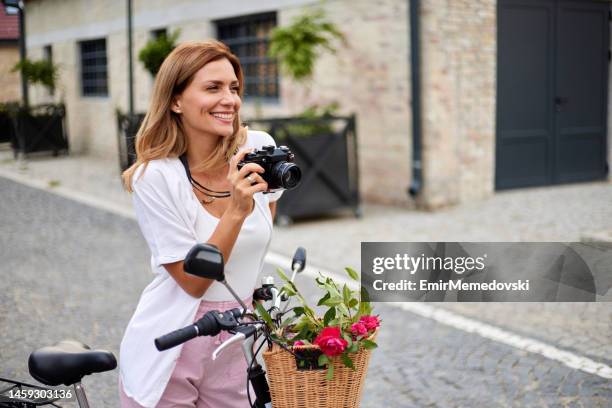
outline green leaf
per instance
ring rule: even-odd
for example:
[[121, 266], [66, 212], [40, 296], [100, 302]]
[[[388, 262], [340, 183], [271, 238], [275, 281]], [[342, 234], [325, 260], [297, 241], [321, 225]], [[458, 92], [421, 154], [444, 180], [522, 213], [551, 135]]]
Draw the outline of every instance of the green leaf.
[[359, 303], [358, 299], [354, 298], [352, 298], [349, 302], [348, 304], [349, 308], [355, 308]]
[[360, 341], [362, 342], [361, 343], [365, 349], [369, 350], [372, 349], [377, 348], [377, 344], [370, 340], [364, 339]]
[[333, 378], [334, 370], [334, 366], [331, 362], [329, 365], [328, 363], [328, 368], [326, 376], [327, 381], [328, 380], [332, 380]]
[[326, 326], [327, 327], [330, 321], [335, 318], [336, 314], [336, 312], [335, 308], [332, 307], [325, 313], [323, 321], [324, 326]]
[[351, 299], [351, 291], [345, 283], [343, 286], [343, 303], [346, 305], [348, 305]]
[[298, 317], [303, 314], [304, 314], [304, 308], [300, 306], [293, 308], [293, 311], [296, 317]]
[[353, 269], [349, 267], [346, 267], [345, 270], [352, 280], [359, 281], [359, 276], [357, 272]]
[[337, 307], [339, 311], [343, 314], [343, 316], [349, 317], [350, 315], [350, 313], [346, 305], [342, 303], [340, 303]]
[[261, 318], [265, 321], [269, 328], [274, 328], [275, 326], [269, 314], [263, 306], [258, 302], [256, 304], [256, 309]]
[[355, 368], [353, 362], [350, 358], [346, 353], [343, 353], [341, 356], [342, 362], [343, 360], [344, 365], [354, 370], [355, 370]]
[[321, 367], [322, 367], [330, 363], [330, 361], [327, 355], [323, 354], [321, 354], [318, 359], [318, 366]]
[[282, 280], [286, 282], [290, 282], [290, 279], [287, 277], [282, 268], [277, 268], [276, 273], [280, 276]]
[[326, 301], [330, 298], [330, 294], [328, 293], [326, 293], [325, 296], [322, 297], [317, 304], [317, 306], [321, 306], [321, 305], [325, 304]]
[[296, 296], [296, 293], [290, 284], [286, 284], [282, 287], [281, 292], [281, 293], [283, 292], [287, 294], [289, 296]]
[[356, 353], [359, 349], [359, 342], [355, 341], [351, 346], [347, 348], [347, 352], [352, 353]]

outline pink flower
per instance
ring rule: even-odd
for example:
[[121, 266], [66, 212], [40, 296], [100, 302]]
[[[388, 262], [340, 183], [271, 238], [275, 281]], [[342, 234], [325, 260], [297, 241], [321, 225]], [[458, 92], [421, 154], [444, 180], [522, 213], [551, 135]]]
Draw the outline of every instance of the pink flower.
[[294, 342], [293, 345], [294, 347], [299, 346], [303, 346], [304, 344], [304, 342], [300, 340], [298, 340]]
[[349, 343], [341, 337], [341, 333], [339, 327], [325, 327], [321, 332], [316, 338], [313, 343], [319, 346], [325, 355], [332, 357], [343, 353]]
[[361, 323], [365, 326], [368, 331], [374, 330], [380, 326], [380, 322], [378, 316], [373, 316], [367, 315], [365, 316], [361, 316], [359, 323]]
[[359, 322], [351, 325], [350, 332], [355, 336], [363, 336], [367, 334], [368, 330], [364, 324]]

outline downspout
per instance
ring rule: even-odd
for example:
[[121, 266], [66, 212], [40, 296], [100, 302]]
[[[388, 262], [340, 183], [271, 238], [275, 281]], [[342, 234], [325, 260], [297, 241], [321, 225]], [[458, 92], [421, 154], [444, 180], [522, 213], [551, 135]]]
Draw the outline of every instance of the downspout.
[[420, 39], [419, 20], [420, 0], [409, 0], [410, 4], [409, 10], [410, 34], [410, 44], [411, 50], [410, 54], [411, 80], [412, 118], [412, 181], [408, 191], [409, 194], [413, 199], [417, 197], [422, 188], [422, 154], [421, 131], [421, 94], [420, 89], [421, 85], [420, 76]]
[[132, 0], [127, 0], [127, 37], [128, 45], [127, 43], [128, 55], [128, 107], [130, 122], [133, 120], [134, 112], [133, 68], [133, 27], [132, 4]]

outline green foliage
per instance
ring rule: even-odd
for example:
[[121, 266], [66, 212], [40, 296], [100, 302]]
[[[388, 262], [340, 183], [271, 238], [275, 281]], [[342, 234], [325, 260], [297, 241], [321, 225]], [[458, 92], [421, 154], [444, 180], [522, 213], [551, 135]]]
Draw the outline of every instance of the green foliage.
[[[375, 348], [376, 344], [370, 336], [372, 332], [365, 335], [356, 336], [351, 333], [351, 326], [360, 321], [360, 317], [372, 314], [372, 305], [361, 298], [361, 291], [351, 289], [347, 284], [339, 285], [331, 278], [320, 273], [315, 279], [316, 285], [322, 290], [323, 294], [317, 303], [317, 307], [327, 308], [322, 319], [314, 313], [314, 309], [308, 305], [304, 297], [295, 284], [291, 282], [283, 270], [279, 268], [277, 272], [285, 284], [280, 292], [285, 294], [291, 299], [297, 299], [300, 305], [291, 309], [293, 313], [288, 312], [276, 318], [271, 318], [267, 311], [260, 305], [256, 306], [258, 314], [266, 323], [275, 340], [280, 342], [287, 346], [291, 346], [295, 341], [299, 340], [306, 344], [312, 344], [321, 331], [327, 327], [336, 327], [340, 328], [341, 337], [347, 342], [347, 347], [339, 357], [346, 367], [355, 369], [350, 354], [358, 352], [360, 348], [371, 349]], [[333, 375], [332, 357], [322, 354], [319, 358], [318, 363], [321, 368], [327, 366], [327, 374], [326, 378], [331, 379]], [[358, 281], [360, 276], [353, 268], [344, 268], [351, 280]]]
[[55, 87], [58, 74], [58, 67], [48, 60], [44, 59], [34, 61], [26, 58], [26, 59], [20, 61], [13, 67], [12, 72], [21, 72], [24, 76], [27, 82], [31, 84], [40, 84], [52, 91]]
[[334, 24], [327, 21], [323, 10], [319, 10], [297, 17], [290, 26], [276, 28], [271, 32], [269, 56], [279, 59], [282, 69], [295, 80], [301, 81], [311, 78], [319, 49], [324, 49], [332, 53], [336, 51], [332, 44], [334, 39], [344, 40], [343, 34], [336, 28]]
[[331, 135], [334, 131], [330, 121], [324, 119], [331, 117], [337, 113], [339, 106], [338, 102], [333, 102], [324, 106], [314, 105], [307, 108], [301, 113], [296, 116], [301, 119], [308, 119], [305, 121], [295, 121], [290, 123], [283, 129], [278, 129], [276, 136], [279, 140], [283, 140], [289, 135], [293, 137], [306, 137], [320, 135]]
[[154, 39], [150, 39], [140, 51], [138, 57], [148, 71], [154, 76], [156, 75], [165, 59], [172, 51], [176, 46], [176, 42], [180, 34], [180, 30], [178, 29], [168, 36], [164, 34]]

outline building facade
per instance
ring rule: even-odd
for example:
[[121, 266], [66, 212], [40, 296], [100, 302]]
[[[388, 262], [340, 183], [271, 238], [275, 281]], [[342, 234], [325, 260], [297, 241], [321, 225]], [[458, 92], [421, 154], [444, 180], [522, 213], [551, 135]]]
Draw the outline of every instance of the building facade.
[[7, 102], [16, 102], [21, 99], [20, 77], [18, 72], [12, 72], [13, 68], [19, 61], [19, 25], [18, 16], [13, 12], [2, 9], [0, 12], [0, 89], [3, 89], [0, 93], [0, 103]]
[[[606, 48], [606, 64], [598, 67], [596, 86], [605, 86], [602, 102], [595, 106], [605, 110], [589, 128], [595, 141], [588, 146], [577, 142], [555, 156], [565, 127], [552, 126], [548, 147], [524, 144], [524, 150], [513, 149], [513, 135], [534, 135], [500, 127], [499, 115], [522, 118], [530, 116], [519, 109], [521, 94], [499, 89], [499, 60], [532, 51], [527, 45], [538, 41], [498, 43], [500, 20], [509, 38], [518, 38], [525, 30], [516, 18], [533, 28], [531, 35], [539, 35], [536, 28], [563, 15], [563, 11], [582, 3], [597, 4], [583, 23], [606, 31], [592, 57], [600, 59], [599, 48], [609, 47], [609, 3], [544, 0], [533, 2], [514, 0], [421, 0], [418, 14], [420, 54], [420, 110], [422, 187], [415, 200], [406, 193], [413, 177], [413, 121], [410, 26], [409, 0], [268, 0], [264, 1], [216, 0], [133, 0], [134, 72], [135, 109], [139, 112], [146, 111], [154, 80], [135, 57], [151, 36], [180, 29], [179, 41], [215, 38], [230, 41], [240, 35], [251, 38], [239, 54], [245, 65], [261, 52], [257, 47], [272, 27], [285, 25], [307, 10], [319, 7], [347, 38], [334, 55], [324, 53], [316, 64], [314, 75], [309, 85], [298, 84], [283, 76], [272, 62], [254, 64], [245, 70], [252, 78], [242, 110], [242, 118], [291, 116], [301, 112], [309, 105], [339, 102], [341, 114], [356, 114], [359, 152], [360, 193], [363, 201], [434, 208], [485, 198], [506, 185], [499, 181], [500, 174], [512, 180], [514, 168], [537, 178], [539, 168], [530, 168], [528, 164], [545, 159], [549, 173], [534, 184], [528, 180], [519, 186], [555, 184], [565, 179], [555, 176], [565, 170], [553, 166], [561, 159], [574, 160], [566, 155], [573, 145], [587, 167], [592, 154], [598, 155], [597, 174], [583, 179], [607, 179], [608, 172], [600, 176], [601, 166], [612, 156], [610, 145], [609, 73]], [[32, 102], [65, 101], [71, 150], [112, 158], [118, 155], [116, 111], [128, 111], [127, 33], [126, 2], [121, 0], [27, 0], [27, 45], [29, 57], [51, 56], [60, 67], [60, 81], [54, 96], [37, 87], [30, 91]], [[548, 119], [559, 106], [542, 99], [548, 110], [537, 115]], [[506, 73], [504, 87], [521, 90], [511, 84], [513, 76]], [[515, 65], [529, 76], [533, 70], [525, 63]], [[544, 76], [557, 75], [549, 72], [556, 61], [548, 60]], [[606, 19], [601, 18], [601, 6], [605, 4]], [[514, 68], [516, 59], [502, 65]]]

